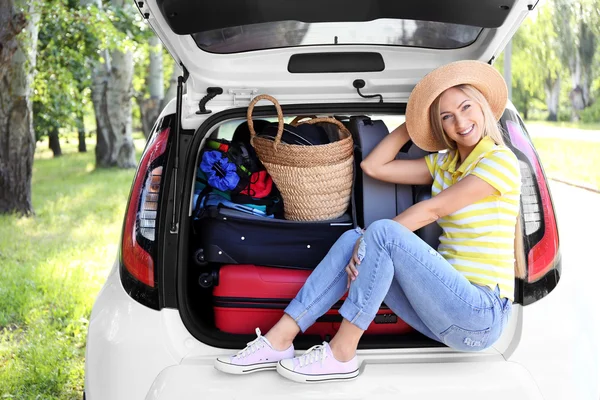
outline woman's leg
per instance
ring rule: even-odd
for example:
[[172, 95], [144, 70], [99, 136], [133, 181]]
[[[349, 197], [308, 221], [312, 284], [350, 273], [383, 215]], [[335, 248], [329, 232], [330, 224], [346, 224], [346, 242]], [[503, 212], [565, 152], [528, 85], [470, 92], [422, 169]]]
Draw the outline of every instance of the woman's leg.
[[[215, 368], [226, 373], [243, 374], [275, 369], [277, 364], [281, 360], [290, 360], [294, 354], [293, 340], [300, 330], [305, 330], [315, 322], [317, 318], [329, 310], [342, 296], [346, 291], [347, 276], [345, 272], [345, 268], [351, 257], [356, 241], [360, 236], [360, 231], [353, 230], [344, 233], [336, 242], [325, 257], [309, 277], [303, 287], [292, 302], [286, 309], [284, 315], [267, 334], [263, 337], [257, 327], [257, 338], [248, 344], [248, 346], [236, 354], [231, 356], [218, 357], [214, 363]], [[356, 366], [354, 373], [358, 374]]]
[[[314, 347], [300, 357], [279, 360], [277, 372], [289, 379], [300, 382], [312, 382], [355, 379], [359, 372], [359, 364], [355, 353], [360, 338], [374, 318], [384, 298], [389, 301], [388, 306], [402, 318], [412, 318], [415, 325], [420, 325], [423, 331], [452, 347], [465, 350], [481, 350], [494, 342], [502, 328], [504, 317], [500, 303], [491, 290], [473, 285], [457, 271], [439, 254], [409, 230], [392, 220], [375, 221], [368, 228], [358, 249], [362, 261], [358, 268], [358, 276], [351, 284], [348, 297], [339, 311], [344, 319], [338, 332], [329, 344]], [[301, 328], [305, 329], [330, 307], [344, 292], [345, 270], [340, 268], [341, 258], [336, 270], [323, 270], [323, 282], [313, 282], [304, 299], [298, 300], [295, 320]], [[352, 246], [348, 246], [343, 261], [349, 260]], [[400, 285], [391, 287], [394, 279]], [[396, 292], [399, 287], [404, 294]]]
[[398, 281], [394, 279], [387, 294], [383, 301], [396, 315], [413, 328], [419, 332], [432, 339], [438, 341], [440, 341], [439, 337], [434, 334], [421, 319], [414, 309]]
[[[506, 317], [506, 307], [501, 306], [497, 295], [490, 289], [472, 284], [437, 252], [406, 228], [392, 220], [383, 220], [372, 223], [363, 237], [365, 256], [358, 269], [359, 275], [351, 286], [348, 298], [340, 310], [343, 317], [362, 330], [366, 329], [375, 316], [383, 300], [401, 318], [430, 337], [439, 340], [452, 347], [463, 350], [481, 350], [492, 344], [499, 336]], [[399, 284], [403, 292], [395, 292], [392, 279]]]
[[295, 337], [301, 331], [298, 325], [288, 314], [284, 314], [281, 319], [264, 335], [269, 341], [274, 349], [281, 350], [288, 348], [292, 344]]
[[280, 320], [265, 336], [275, 348], [283, 349], [288, 347], [300, 330], [304, 331], [314, 323], [319, 317], [327, 312], [344, 294], [347, 290], [347, 276], [345, 269], [352, 255], [356, 241], [361, 235], [361, 231], [353, 229], [346, 232], [337, 240], [328, 253], [311, 274], [304, 285], [295, 298], [285, 310], [285, 314]]

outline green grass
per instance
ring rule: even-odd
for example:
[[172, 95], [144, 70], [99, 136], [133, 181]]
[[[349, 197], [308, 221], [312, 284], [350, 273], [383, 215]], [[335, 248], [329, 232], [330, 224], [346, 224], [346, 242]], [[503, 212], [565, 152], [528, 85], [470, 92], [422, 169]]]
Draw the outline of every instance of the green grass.
[[537, 125], [553, 127], [558, 128], [569, 128], [585, 130], [600, 130], [600, 123], [589, 123], [567, 122], [562, 121], [554, 122], [546, 121], [528, 120], [526, 122], [527, 126], [533, 125]]
[[553, 138], [534, 138], [533, 140], [543, 165], [545, 171], [548, 177], [573, 183], [598, 190], [600, 190], [600, 148], [600, 142], [592, 142]]
[[[63, 142], [64, 157], [53, 159], [46, 143], [38, 143], [33, 172], [32, 196], [35, 216], [27, 218], [14, 215], [0, 215], [0, 324], [0, 398], [21, 399], [81, 399], [83, 387], [85, 342], [89, 315], [95, 298], [105, 279], [115, 258], [125, 206], [134, 170], [94, 170], [94, 143], [90, 140], [87, 154], [78, 154], [76, 140], [70, 139], [70, 143]], [[143, 146], [143, 140], [135, 143], [139, 153]]]

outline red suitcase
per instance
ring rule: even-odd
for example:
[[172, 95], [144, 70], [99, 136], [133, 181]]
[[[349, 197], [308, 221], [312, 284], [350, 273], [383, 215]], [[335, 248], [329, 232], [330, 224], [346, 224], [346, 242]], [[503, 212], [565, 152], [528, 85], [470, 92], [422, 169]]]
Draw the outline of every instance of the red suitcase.
[[[215, 324], [218, 329], [225, 332], [239, 334], [253, 334], [257, 326], [263, 333], [267, 332], [281, 317], [285, 308], [298, 292], [310, 274], [309, 270], [288, 269], [250, 265], [225, 265], [219, 270], [218, 283], [213, 290]], [[389, 308], [382, 306], [375, 319], [370, 325], [365, 334], [402, 334], [412, 331], [412, 328], [394, 314]], [[342, 319], [337, 310], [339, 303], [305, 332], [308, 334], [316, 334], [322, 337], [333, 336], [339, 327]]]

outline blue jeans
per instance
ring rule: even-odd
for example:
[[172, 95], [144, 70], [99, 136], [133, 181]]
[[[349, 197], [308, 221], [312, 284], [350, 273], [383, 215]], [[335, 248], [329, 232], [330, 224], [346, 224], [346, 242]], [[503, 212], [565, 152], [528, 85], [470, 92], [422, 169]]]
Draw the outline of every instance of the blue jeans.
[[[342, 317], [361, 329], [366, 330], [383, 302], [399, 317], [415, 329], [430, 338], [462, 351], [477, 351], [489, 347], [499, 338], [511, 312], [511, 303], [508, 299], [499, 297], [499, 289], [493, 290], [488, 287], [472, 284], [437, 252], [407, 228], [392, 220], [380, 220], [371, 224], [364, 234], [358, 253], [361, 263], [357, 268], [359, 272], [358, 277], [351, 284], [348, 296], [339, 311]], [[345, 269], [352, 255], [355, 244], [361, 234], [360, 229], [345, 231], [310, 276], [303, 287], [285, 311], [304, 331], [331, 308], [347, 292], [347, 274]]]

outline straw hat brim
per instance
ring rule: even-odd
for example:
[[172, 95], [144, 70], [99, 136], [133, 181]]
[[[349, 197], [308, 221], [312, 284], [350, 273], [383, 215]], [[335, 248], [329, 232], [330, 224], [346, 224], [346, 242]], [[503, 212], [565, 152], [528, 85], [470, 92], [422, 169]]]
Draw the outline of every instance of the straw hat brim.
[[410, 137], [417, 146], [428, 151], [439, 151], [447, 148], [446, 144], [434, 137], [429, 117], [430, 107], [433, 101], [448, 88], [463, 84], [470, 84], [479, 90], [487, 100], [496, 119], [497, 122], [504, 112], [508, 97], [508, 92], [506, 84], [501, 74], [489, 64], [480, 61], [466, 60], [447, 64], [434, 70], [421, 79], [410, 94], [406, 111], [406, 126]]

